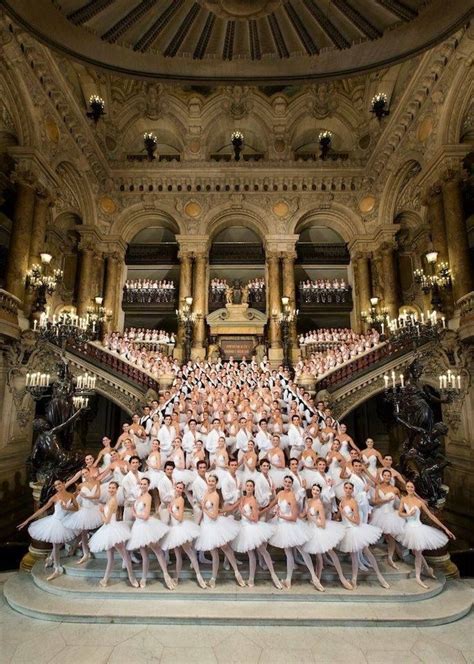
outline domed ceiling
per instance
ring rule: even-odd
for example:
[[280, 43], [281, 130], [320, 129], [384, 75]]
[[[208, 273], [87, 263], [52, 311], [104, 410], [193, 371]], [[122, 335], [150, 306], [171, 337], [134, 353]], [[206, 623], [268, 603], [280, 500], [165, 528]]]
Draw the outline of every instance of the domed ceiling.
[[6, 12], [50, 46], [86, 63], [129, 75], [196, 83], [249, 82], [258, 83], [291, 82], [345, 76], [388, 65], [431, 46], [459, 27], [472, 11], [473, 0], [318, 0], [0, 0]]

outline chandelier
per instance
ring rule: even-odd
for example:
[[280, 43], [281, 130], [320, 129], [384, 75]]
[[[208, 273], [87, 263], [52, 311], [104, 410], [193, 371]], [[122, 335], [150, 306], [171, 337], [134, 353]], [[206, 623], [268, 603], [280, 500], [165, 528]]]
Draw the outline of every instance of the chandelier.
[[441, 291], [449, 291], [452, 286], [452, 280], [451, 271], [447, 262], [442, 262], [437, 265], [438, 252], [431, 250], [425, 254], [426, 260], [430, 268], [430, 273], [426, 274], [422, 268], [416, 269], [413, 273], [415, 282], [420, 285], [422, 291], [426, 294], [431, 293], [431, 303], [433, 307], [440, 308], [442, 304]]
[[379, 300], [378, 296], [370, 297], [370, 308], [369, 312], [363, 311], [361, 313], [361, 318], [363, 322], [376, 327], [380, 327], [381, 333], [383, 336], [385, 332], [385, 327], [390, 320], [387, 308], [378, 308]]
[[72, 312], [63, 312], [58, 315], [49, 316], [49, 307], [47, 307], [45, 312], [41, 314], [39, 321], [34, 320], [33, 331], [38, 333], [40, 340], [44, 340], [59, 346], [65, 347], [67, 343], [82, 344], [98, 337], [98, 330], [96, 322], [88, 313], [86, 316], [81, 317]]
[[371, 101], [371, 112], [375, 115], [378, 120], [381, 120], [385, 116], [389, 115], [389, 110], [387, 109], [388, 99], [387, 95], [382, 92], [375, 94]]
[[147, 154], [148, 161], [152, 161], [156, 159], [155, 153], [157, 146], [157, 139], [156, 135], [151, 132], [145, 132], [143, 137], [145, 150]]
[[49, 267], [53, 258], [51, 254], [45, 253], [40, 253], [41, 264], [33, 264], [31, 268], [27, 271], [26, 278], [26, 287], [36, 294], [35, 310], [41, 312], [45, 312], [46, 300], [47, 296], [53, 294], [56, 290], [63, 277], [63, 272], [60, 268], [50, 271]]
[[231, 135], [231, 141], [234, 151], [234, 157], [235, 161], [239, 161], [241, 157], [241, 153], [243, 149], [244, 143], [244, 136], [241, 131], [235, 130]]
[[91, 118], [96, 124], [101, 117], [105, 115], [105, 102], [103, 98], [96, 94], [90, 96], [89, 100], [89, 104], [90, 110], [86, 113], [87, 117]]
[[324, 130], [319, 133], [318, 138], [321, 150], [320, 159], [325, 160], [329, 153], [331, 146], [333, 134], [330, 130]]

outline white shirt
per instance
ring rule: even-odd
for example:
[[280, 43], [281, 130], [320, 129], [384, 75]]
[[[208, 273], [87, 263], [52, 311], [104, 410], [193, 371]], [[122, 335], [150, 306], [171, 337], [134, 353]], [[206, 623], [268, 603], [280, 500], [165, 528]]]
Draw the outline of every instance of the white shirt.
[[191, 489], [193, 496], [195, 502], [200, 505], [202, 501], [207, 490], [207, 484], [206, 480], [198, 475], [194, 480], [191, 485]]
[[191, 453], [194, 448], [196, 440], [202, 439], [197, 431], [193, 432], [188, 430], [182, 437], [182, 444], [183, 450], [187, 453]]
[[271, 499], [273, 494], [274, 486], [270, 476], [265, 476], [260, 471], [255, 478], [255, 497], [260, 508], [266, 507], [269, 503]]
[[222, 495], [225, 504], [227, 505], [236, 503], [241, 497], [240, 487], [240, 483], [237, 477], [233, 477], [228, 471], [225, 476], [222, 477], [220, 482]]
[[296, 426], [294, 424], [290, 424], [288, 431], [288, 436], [290, 447], [294, 447], [298, 449], [303, 450], [305, 446], [303, 437], [304, 433], [302, 427]]
[[160, 500], [163, 504], [167, 505], [173, 500], [174, 496], [174, 489], [172, 481], [165, 475], [163, 475], [158, 482], [158, 489]]
[[270, 433], [259, 428], [259, 429], [255, 437], [255, 441], [260, 451], [266, 451], [272, 448], [273, 444], [272, 441], [272, 437]]
[[157, 437], [160, 443], [160, 450], [166, 454], [170, 452], [174, 438], [175, 438], [176, 434], [174, 427], [170, 426], [162, 425], [159, 430]]
[[130, 470], [124, 477], [122, 482], [122, 486], [124, 494], [124, 502], [130, 504], [134, 502], [139, 497], [140, 493], [140, 487], [139, 483], [141, 479], [144, 475], [141, 471], [137, 471], [137, 476]]
[[209, 454], [215, 454], [217, 448], [218, 438], [224, 436], [223, 432], [219, 430], [211, 429], [211, 431], [207, 434], [205, 444], [205, 448]]
[[246, 429], [240, 429], [236, 436], [236, 443], [237, 449], [243, 452], [248, 452], [248, 443], [252, 436], [250, 432]]

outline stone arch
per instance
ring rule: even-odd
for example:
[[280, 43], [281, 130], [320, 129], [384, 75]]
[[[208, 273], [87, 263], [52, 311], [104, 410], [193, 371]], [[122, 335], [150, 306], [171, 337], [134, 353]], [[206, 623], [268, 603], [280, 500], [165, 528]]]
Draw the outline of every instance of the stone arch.
[[247, 208], [213, 210], [211, 215], [205, 221], [205, 233], [209, 238], [209, 242], [212, 242], [213, 238], [221, 231], [228, 227], [237, 225], [246, 226], [256, 233], [263, 243], [265, 242], [265, 236], [270, 232], [265, 221], [263, 211], [258, 208], [254, 208], [246, 207]]
[[316, 221], [334, 230], [342, 237], [345, 242], [349, 243], [357, 238], [366, 234], [365, 228], [361, 218], [353, 211], [343, 205], [333, 202], [328, 210], [317, 208], [309, 209], [290, 224], [289, 233], [298, 234], [306, 227]]
[[8, 69], [4, 68], [0, 81], [0, 126], [3, 115], [3, 120], [9, 120], [10, 127], [15, 135], [19, 145], [32, 147], [36, 147], [40, 145], [39, 124], [35, 117], [34, 108], [32, 105], [31, 96], [24, 91], [24, 80], [14, 72], [20, 71], [13, 66]]
[[451, 145], [460, 143], [462, 126], [464, 118], [472, 102], [474, 95], [474, 81], [472, 77], [466, 76], [467, 72], [467, 67], [461, 64], [452, 81], [449, 91], [442, 109], [442, 113], [439, 122], [436, 140], [437, 145]]
[[380, 204], [379, 215], [379, 220], [387, 220], [388, 225], [394, 222], [398, 200], [401, 195], [407, 186], [411, 186], [410, 181], [414, 179], [422, 169], [418, 154], [414, 155], [410, 155], [399, 168], [387, 180]]
[[69, 212], [77, 215], [82, 219], [82, 223], [89, 225], [95, 225], [96, 219], [96, 211], [93, 194], [88, 181], [86, 177], [80, 175], [79, 171], [74, 164], [66, 160], [56, 162], [55, 171], [64, 186], [56, 206], [57, 213]]
[[128, 243], [142, 230], [152, 225], [161, 224], [170, 230], [175, 234], [186, 233], [179, 220], [175, 218], [165, 210], [155, 209], [151, 209], [142, 202], [128, 208], [117, 217], [110, 229], [110, 234], [120, 238], [123, 242]]

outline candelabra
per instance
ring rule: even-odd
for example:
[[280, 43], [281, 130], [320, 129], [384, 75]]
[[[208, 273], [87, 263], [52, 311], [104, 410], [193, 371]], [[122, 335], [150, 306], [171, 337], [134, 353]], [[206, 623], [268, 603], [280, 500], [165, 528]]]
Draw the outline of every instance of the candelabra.
[[35, 401], [39, 401], [57, 392], [70, 395], [74, 409], [88, 409], [90, 399], [95, 395], [96, 377], [90, 374], [85, 373], [73, 378], [69, 371], [67, 360], [63, 357], [61, 362], [58, 365], [58, 378], [54, 381], [51, 380], [51, 374], [39, 371], [35, 372], [28, 372], [26, 375], [25, 388]]
[[326, 130], [319, 133], [318, 137], [319, 143], [321, 150], [320, 159], [325, 160], [329, 153], [331, 147], [332, 137], [333, 135], [331, 131]]
[[371, 99], [371, 111], [376, 117], [380, 121], [384, 117], [389, 115], [390, 111], [387, 109], [388, 99], [387, 95], [384, 93], [378, 93]]
[[89, 100], [89, 104], [90, 110], [86, 113], [87, 117], [91, 118], [96, 124], [101, 117], [105, 115], [105, 101], [98, 95], [95, 94], [90, 96]]
[[431, 293], [431, 305], [435, 308], [440, 309], [442, 305], [441, 291], [450, 291], [452, 284], [451, 271], [447, 262], [442, 262], [436, 267], [438, 252], [434, 251], [430, 251], [425, 254], [426, 260], [430, 268], [431, 274], [427, 274], [421, 268], [414, 271], [414, 278], [416, 283], [420, 285], [425, 294]]
[[443, 330], [446, 329], [446, 320], [444, 316], [439, 317], [436, 311], [425, 313], [421, 313], [418, 317], [418, 313], [403, 313], [397, 317], [388, 321], [388, 327], [392, 338], [397, 341], [411, 341], [415, 346], [422, 342], [430, 340], [438, 340]]
[[389, 319], [388, 311], [384, 308], [380, 309], [378, 308], [379, 298], [375, 296], [370, 298], [370, 304], [371, 306], [369, 312], [363, 311], [361, 313], [361, 318], [363, 322], [370, 325], [381, 332], [381, 339], [384, 340], [385, 336], [385, 328], [388, 323]]
[[231, 142], [233, 147], [234, 153], [234, 157], [235, 161], [240, 161], [241, 156], [240, 156], [243, 149], [244, 143], [244, 136], [242, 132], [238, 131], [234, 131], [231, 136]]
[[157, 137], [151, 132], [145, 132], [143, 137], [144, 141], [144, 145], [147, 155], [148, 162], [155, 160], [155, 153], [157, 146]]
[[178, 319], [182, 324], [184, 329], [184, 363], [186, 363], [190, 360], [194, 325], [196, 320], [196, 314], [191, 311], [191, 307], [193, 302], [193, 297], [186, 297], [182, 306], [181, 310], [176, 310], [176, 312]]
[[295, 320], [298, 314], [298, 310], [291, 309], [289, 297], [283, 296], [281, 299], [282, 307], [282, 311], [279, 315], [274, 313], [274, 316], [278, 321], [280, 325], [283, 350], [283, 359], [285, 368], [289, 368], [290, 364], [290, 349], [291, 341], [290, 326]]
[[91, 328], [92, 335], [96, 335], [100, 338], [103, 336], [105, 323], [111, 320], [112, 316], [112, 311], [103, 307], [103, 298], [97, 295], [94, 299], [94, 305], [87, 308], [86, 322], [88, 327]]
[[34, 264], [26, 275], [26, 287], [35, 293], [35, 311], [40, 312], [44, 312], [48, 295], [52, 295], [55, 291], [62, 279], [63, 271], [59, 269], [55, 269], [51, 272], [49, 267], [53, 257], [47, 253], [40, 254], [41, 264]]
[[49, 316], [48, 306], [45, 311], [41, 315], [39, 321], [35, 320], [33, 330], [39, 334], [39, 339], [55, 344], [64, 348], [68, 342], [79, 344], [85, 343], [98, 336], [97, 322], [88, 314], [82, 318], [72, 312], [64, 312], [58, 315]]

